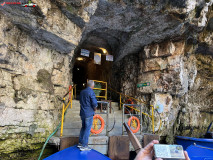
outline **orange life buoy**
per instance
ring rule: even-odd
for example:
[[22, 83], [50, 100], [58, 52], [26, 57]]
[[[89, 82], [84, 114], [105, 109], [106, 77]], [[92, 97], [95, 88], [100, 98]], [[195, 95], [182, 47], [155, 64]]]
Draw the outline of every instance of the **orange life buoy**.
[[[133, 133], [137, 133], [139, 131], [140, 127], [140, 122], [138, 118], [134, 116], [133, 116], [129, 118], [128, 123], [128, 124], [130, 128]], [[132, 129], [131, 124], [132, 119], [133, 120], [137, 122], [137, 127], [134, 127], [137, 129]], [[135, 123], [135, 122], [134, 121], [134, 123]]]
[[[104, 120], [100, 115], [96, 114], [93, 118], [93, 123], [94, 129], [92, 126], [91, 131], [91, 133], [95, 134], [99, 134], [103, 131], [105, 124]], [[101, 123], [101, 125], [100, 129], [97, 130], [94, 125], [98, 125], [94, 123], [98, 123], [97, 122], [99, 119]]]
[[71, 94], [72, 86], [71, 84], [69, 87], [69, 100], [68, 98], [69, 102], [71, 100], [71, 96], [72, 92]]
[[[134, 112], [134, 109], [128, 107], [126, 108], [125, 109], [125, 114], [129, 114], [129, 112], [132, 113]], [[134, 104], [133, 100], [131, 99], [127, 99], [125, 103], [126, 104]], [[133, 107], [132, 105], [131, 107]]]

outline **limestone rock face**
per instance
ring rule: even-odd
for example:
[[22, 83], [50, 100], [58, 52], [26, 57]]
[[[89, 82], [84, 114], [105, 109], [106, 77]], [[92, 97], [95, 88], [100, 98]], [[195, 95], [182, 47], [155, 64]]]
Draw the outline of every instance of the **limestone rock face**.
[[83, 12], [77, 12], [71, 17], [65, 14], [69, 8], [66, 2], [62, 7], [62, 2], [56, 1], [54, 3], [48, 0], [43, 1], [32, 1], [38, 5], [36, 8], [26, 8], [19, 5], [5, 5], [0, 7], [0, 60], [0, 148], [0, 157], [11, 152], [19, 151], [40, 149], [47, 136], [54, 130], [61, 120], [61, 116], [62, 104], [58, 97], [62, 97], [68, 90], [70, 83], [71, 85], [70, 62], [72, 61], [74, 50], [80, 41], [84, 26], [80, 23], [86, 24], [96, 9], [97, 5], [97, 1], [87, 2], [86, 6], [80, 6], [79, 9], [85, 7]]
[[[158, 52], [155, 47], [150, 47], [149, 51], [146, 50], [149, 46], [144, 48], [144, 50], [133, 59], [129, 55], [121, 61], [127, 66], [122, 66], [120, 70], [127, 70], [130, 65], [125, 64], [127, 59], [129, 64], [135, 63], [139, 65], [138, 71], [133, 69], [135, 68], [131, 67], [131, 73], [124, 75], [121, 80], [126, 78], [128, 81], [123, 82], [121, 86], [125, 89], [127, 82], [131, 82], [131, 88], [126, 92], [130, 95], [137, 95], [138, 99], [145, 99], [149, 109], [149, 105], [153, 105], [157, 110], [158, 106], [163, 106], [164, 109], [162, 113], [155, 112], [155, 132], [159, 133], [163, 137], [165, 136], [167, 143], [174, 143], [174, 135], [181, 135], [198, 137], [205, 133], [206, 128], [212, 120], [211, 112], [213, 108], [213, 104], [212, 93], [213, 89], [212, 78], [212, 55], [205, 55], [206, 51], [195, 55], [197, 49], [196, 47], [190, 52], [186, 53], [186, 50], [190, 47], [181, 41], [172, 43], [177, 45], [174, 50], [177, 54], [167, 54], [170, 48], [170, 45], [165, 45], [165, 41], [163, 44], [169, 48], [164, 48], [165, 54], [157, 54]], [[137, 84], [145, 83], [149, 82], [151, 86], [147, 86], [136, 88]], [[151, 110], [147, 109], [143, 110], [147, 112], [151, 115]], [[150, 54], [156, 56], [147, 56], [147, 52], [156, 54]], [[146, 122], [150, 120], [145, 119], [143, 123], [146, 127]], [[129, 76], [135, 74], [134, 79]], [[161, 42], [157, 45], [161, 46]], [[151, 129], [149, 125], [148, 130]], [[160, 55], [157, 58], [156, 55]]]
[[[194, 46], [181, 40], [181, 41], [170, 42], [166, 41], [161, 44], [165, 47], [160, 48], [161, 43], [146, 46], [140, 53], [133, 56], [127, 56], [119, 63], [121, 72], [128, 73], [121, 76], [121, 89], [127, 94], [132, 96], [136, 95], [139, 100], [145, 100], [146, 104], [145, 106], [142, 102], [143, 111], [151, 115], [150, 105], [153, 105], [156, 110], [159, 106], [164, 108], [162, 112], [158, 113], [157, 110], [154, 114], [155, 118], [155, 132], [161, 135], [169, 143], [173, 143], [175, 135], [193, 136], [198, 137], [202, 136], [212, 120], [213, 99], [212, 96], [213, 87], [212, 80], [212, 56], [208, 49], [198, 51], [199, 45]], [[142, 124], [148, 128], [145, 131], [151, 131], [151, 125], [146, 123], [151, 120], [145, 116]], [[138, 88], [136, 86], [141, 83], [146, 83], [147, 81], [151, 85]], [[134, 70], [133, 64], [140, 66]], [[126, 87], [129, 82], [131, 82], [131, 87]], [[134, 75], [134, 78], [133, 78], [129, 75]], [[211, 36], [210, 32], [207, 36]], [[170, 46], [174, 47], [172, 50]], [[127, 72], [128, 69], [131, 72]]]

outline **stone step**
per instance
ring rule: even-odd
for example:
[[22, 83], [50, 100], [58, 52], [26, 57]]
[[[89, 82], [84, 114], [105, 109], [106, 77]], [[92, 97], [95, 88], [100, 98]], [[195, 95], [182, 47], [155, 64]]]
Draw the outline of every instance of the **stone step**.
[[[64, 123], [64, 129], [74, 129], [81, 128], [81, 122], [76, 122], [72, 123], [69, 124], [68, 122], [66, 125]], [[115, 123], [114, 128], [114, 130], [118, 129], [119, 127], [119, 129], [123, 127], [122, 126], [121, 123]], [[112, 128], [114, 123], [112, 123], [114, 122], [110, 123], [108, 127], [110, 131], [111, 129]], [[105, 126], [106, 128], [106, 125]]]
[[[72, 108], [80, 108], [80, 102], [76, 100], [73, 100], [72, 104]], [[111, 107], [115, 108], [114, 109], [114, 110], [118, 110], [119, 108], [119, 103], [115, 102], [111, 102]], [[69, 107], [70, 109], [70, 106]]]
[[107, 154], [108, 148], [108, 144], [106, 145], [88, 145], [88, 146], [97, 151], [105, 155]]
[[[64, 128], [63, 135], [66, 136], [78, 136], [80, 132], [81, 126], [80, 110], [80, 105], [79, 101], [75, 100], [73, 102], [73, 107], [71, 110], [70, 106], [67, 110], [67, 112], [64, 121]], [[115, 127], [114, 128], [109, 134], [112, 135], [121, 135], [122, 133], [122, 110], [119, 110], [118, 103], [116, 102], [112, 102], [111, 105], [113, 107], [112, 111], [109, 115], [109, 130], [111, 129], [114, 123], [114, 119], [116, 119]], [[106, 114], [100, 114], [104, 120], [106, 125], [107, 121], [106, 122], [107, 116]], [[102, 136], [106, 135], [106, 126], [105, 127], [105, 128], [99, 136], [104, 135]], [[60, 135], [60, 131], [59, 130], [57, 134]], [[98, 110], [97, 114], [99, 114], [100, 110]], [[129, 116], [125, 116], [127, 120], [128, 117]]]
[[76, 128], [68, 129], [64, 128], [63, 132], [63, 136], [79, 136], [80, 132], [80, 128], [74, 129]]

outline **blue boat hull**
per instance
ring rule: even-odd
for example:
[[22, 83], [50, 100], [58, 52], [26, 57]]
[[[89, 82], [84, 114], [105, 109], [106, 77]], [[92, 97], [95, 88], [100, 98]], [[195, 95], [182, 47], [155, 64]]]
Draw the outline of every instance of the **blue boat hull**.
[[204, 146], [209, 148], [213, 148], [213, 139], [196, 138], [189, 137], [177, 136], [176, 136], [176, 140], [177, 144], [182, 145], [185, 151], [190, 145], [195, 145], [193, 144]]
[[44, 159], [45, 160], [96, 160], [94, 159], [101, 160], [111, 160], [111, 159], [104, 155], [92, 149], [93, 150], [87, 151], [80, 151], [78, 147], [77, 149], [77, 146], [74, 146], [67, 148], [52, 155]]
[[185, 150], [187, 151], [190, 158], [190, 160], [213, 160], [213, 150], [212, 148], [204, 147], [206, 146], [195, 145], [191, 145]]

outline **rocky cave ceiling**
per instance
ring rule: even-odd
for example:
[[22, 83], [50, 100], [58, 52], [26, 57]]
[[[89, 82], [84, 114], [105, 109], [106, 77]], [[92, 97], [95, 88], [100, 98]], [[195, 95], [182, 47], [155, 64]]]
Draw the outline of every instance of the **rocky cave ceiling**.
[[[203, 28], [202, 24], [198, 25], [194, 23], [195, 20], [202, 20], [202, 16], [199, 12], [205, 7], [205, 1], [196, 2], [197, 8], [196, 12], [193, 15], [188, 12], [193, 9], [193, 4], [188, 4], [188, 0], [142, 0], [134, 1], [125, 0], [117, 2], [118, 1], [103, 0], [99, 0], [98, 6], [93, 6], [86, 9], [88, 13], [96, 12], [87, 23], [82, 17], [82, 10], [89, 5], [87, 3], [93, 3], [93, 1], [80, 0], [51, 0], [51, 5], [48, 10], [50, 16], [55, 13], [54, 9], [57, 8], [71, 21], [77, 25], [83, 32], [81, 40], [79, 44], [72, 43], [67, 41], [58, 35], [46, 30], [45, 26], [47, 26], [44, 15], [39, 7], [33, 8], [27, 8], [16, 5], [9, 5], [0, 8], [0, 12], [4, 14], [14, 24], [29, 35], [39, 43], [46, 47], [54, 49], [61, 53], [70, 53], [73, 49], [83, 47], [91, 49], [95, 47], [101, 47], [106, 48], [109, 52], [115, 56], [116, 61], [120, 60], [125, 56], [129, 54], [137, 53], [146, 45], [157, 42], [163, 41], [167, 39], [173, 40], [177, 40], [188, 37], [194, 40], [196, 36]], [[209, 29], [212, 30], [212, 24], [209, 24]], [[209, 53], [213, 53], [211, 47]], [[193, 22], [190, 19], [194, 18]], [[198, 41], [192, 41], [196, 43]]]

